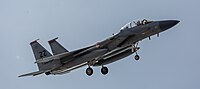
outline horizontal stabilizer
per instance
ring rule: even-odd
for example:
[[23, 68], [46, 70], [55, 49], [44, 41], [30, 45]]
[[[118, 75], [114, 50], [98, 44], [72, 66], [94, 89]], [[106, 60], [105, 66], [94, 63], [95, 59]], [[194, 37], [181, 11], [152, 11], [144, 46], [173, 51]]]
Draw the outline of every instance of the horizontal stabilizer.
[[19, 77], [30, 76], [34, 76], [44, 73], [46, 71], [38, 71], [30, 73], [29, 73], [18, 76]]

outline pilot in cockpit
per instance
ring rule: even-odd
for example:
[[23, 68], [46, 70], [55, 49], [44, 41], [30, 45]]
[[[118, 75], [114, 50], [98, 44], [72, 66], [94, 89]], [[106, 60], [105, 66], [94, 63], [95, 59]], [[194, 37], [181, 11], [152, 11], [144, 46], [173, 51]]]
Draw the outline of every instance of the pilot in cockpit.
[[153, 21], [149, 21], [145, 19], [143, 20], [142, 21], [143, 26], [144, 25], [152, 22]]
[[142, 21], [142, 25], [144, 25], [148, 23], [149, 22], [145, 19], [143, 20]]
[[142, 25], [140, 21], [137, 21], [136, 25], [138, 25], [136, 26]]
[[148, 22], [145, 18], [143, 21], [142, 19], [142, 24], [144, 25]]
[[139, 25], [143, 25], [147, 24], [148, 21], [146, 19], [142, 20], [141, 22], [139, 21], [137, 21], [136, 25], [139, 26]]

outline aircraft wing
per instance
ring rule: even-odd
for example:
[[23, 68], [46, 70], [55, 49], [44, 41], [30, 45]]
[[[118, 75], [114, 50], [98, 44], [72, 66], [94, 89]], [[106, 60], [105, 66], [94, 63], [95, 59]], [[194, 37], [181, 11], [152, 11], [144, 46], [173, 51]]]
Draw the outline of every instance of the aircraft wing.
[[84, 63], [77, 65], [67, 69], [60, 73], [56, 73], [59, 74], [65, 74], [70, 72], [74, 70], [84, 66], [88, 64], [88, 62], [84, 62]]
[[34, 76], [47, 72], [45, 71], [35, 71], [37, 72], [33, 72], [25, 74], [18, 76], [19, 77], [30, 76]]

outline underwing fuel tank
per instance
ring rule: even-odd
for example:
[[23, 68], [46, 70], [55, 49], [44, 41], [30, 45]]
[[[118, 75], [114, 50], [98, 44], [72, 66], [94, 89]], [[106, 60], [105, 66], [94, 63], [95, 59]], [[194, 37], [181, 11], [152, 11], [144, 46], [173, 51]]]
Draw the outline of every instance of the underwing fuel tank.
[[[133, 52], [131, 47], [129, 47], [127, 48], [122, 50], [114, 53], [115, 54], [111, 54], [105, 57], [101, 60], [99, 60], [96, 64], [95, 62], [94, 66], [99, 66], [106, 65], [121, 59], [126, 57], [134, 53], [135, 52]], [[139, 50], [139, 48], [135, 49], [138, 50]]]

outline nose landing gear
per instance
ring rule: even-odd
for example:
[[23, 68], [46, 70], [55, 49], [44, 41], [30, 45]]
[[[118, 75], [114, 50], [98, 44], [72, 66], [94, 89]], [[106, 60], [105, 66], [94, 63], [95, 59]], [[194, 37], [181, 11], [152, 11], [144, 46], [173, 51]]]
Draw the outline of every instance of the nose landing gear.
[[135, 52], [136, 54], [134, 57], [135, 60], [139, 60], [140, 58], [140, 57], [137, 53], [137, 51], [141, 48], [137, 47], [139, 42], [138, 42], [132, 45], [132, 52]]
[[140, 56], [136, 54], [134, 58], [135, 60], [139, 60], [140, 58]]

